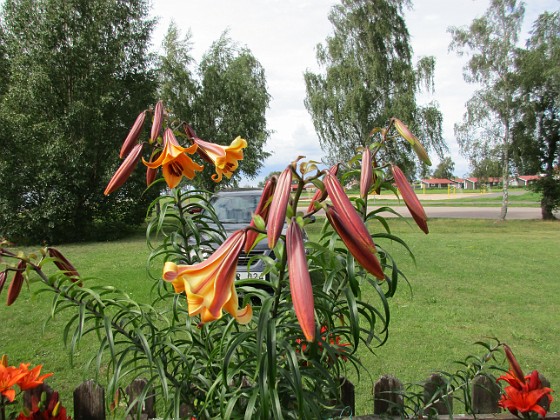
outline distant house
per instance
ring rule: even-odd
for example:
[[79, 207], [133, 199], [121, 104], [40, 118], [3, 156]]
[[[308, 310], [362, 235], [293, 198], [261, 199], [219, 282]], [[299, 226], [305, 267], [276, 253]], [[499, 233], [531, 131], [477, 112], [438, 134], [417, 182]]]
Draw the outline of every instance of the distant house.
[[540, 175], [524, 175], [522, 176], [518, 176], [516, 177], [517, 183], [517, 185], [522, 187], [526, 187], [540, 179]]
[[482, 186], [495, 187], [500, 185], [502, 181], [500, 177], [490, 177], [487, 179], [482, 180], [478, 178], [474, 177], [464, 179], [463, 188], [467, 190], [473, 190], [481, 188]]
[[456, 182], [449, 179], [441, 178], [433, 178], [429, 179], [422, 179], [421, 182], [422, 187], [429, 188], [448, 188], [448, 186], [456, 186], [457, 184]]

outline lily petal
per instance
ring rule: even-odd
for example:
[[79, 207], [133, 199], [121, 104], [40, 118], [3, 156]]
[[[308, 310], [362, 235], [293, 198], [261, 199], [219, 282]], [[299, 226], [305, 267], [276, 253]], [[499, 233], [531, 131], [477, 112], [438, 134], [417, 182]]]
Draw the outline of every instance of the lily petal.
[[164, 266], [163, 279], [172, 283], [176, 293], [186, 292], [189, 316], [200, 315], [203, 323], [221, 318], [223, 309], [235, 317], [239, 323], [248, 323], [252, 316], [252, 308], [248, 305], [243, 309], [238, 309], [238, 299], [234, 284], [238, 258], [246, 238], [244, 229], [235, 232], [205, 261], [191, 265], [177, 265], [168, 261]]
[[267, 226], [268, 244], [270, 249], [274, 248], [281, 234], [285, 222], [287, 207], [289, 202], [292, 176], [292, 170], [289, 165], [280, 175], [278, 178], [277, 185], [270, 205], [269, 218]]
[[314, 341], [315, 337], [314, 300], [312, 288], [303, 241], [302, 229], [293, 217], [287, 229], [286, 238], [286, 246], [290, 285], [290, 289], [295, 312], [306, 339], [310, 342]]
[[427, 235], [429, 232], [427, 221], [427, 217], [423, 207], [411, 187], [402, 171], [399, 167], [392, 165], [391, 168], [395, 182], [402, 195], [403, 199], [413, 218], [422, 231], [424, 231]]
[[104, 195], [109, 195], [123, 185], [135, 168], [141, 156], [143, 144], [136, 144], [124, 160], [115, 173], [109, 182], [104, 192]]

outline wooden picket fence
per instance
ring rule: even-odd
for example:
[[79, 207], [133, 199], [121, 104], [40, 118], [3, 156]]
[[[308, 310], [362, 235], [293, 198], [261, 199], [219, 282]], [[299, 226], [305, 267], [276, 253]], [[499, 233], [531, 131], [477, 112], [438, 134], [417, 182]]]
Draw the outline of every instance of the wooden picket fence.
[[[438, 416], [433, 416], [433, 410], [427, 411], [423, 415], [428, 418], [483, 419], [481, 420], [496, 419], [504, 420], [518, 418], [507, 413], [498, 414], [502, 411], [498, 405], [500, 395], [500, 388], [495, 381], [486, 376], [481, 375], [474, 379], [471, 387], [472, 407], [475, 416], [461, 415], [453, 415], [453, 395], [446, 395], [442, 398], [433, 399], [445, 386], [445, 380], [440, 374], [433, 374], [423, 384], [423, 401], [428, 402], [427, 406], [437, 410]], [[341, 399], [346, 409], [340, 413], [340, 418], [371, 420], [383, 418], [402, 418], [400, 407], [404, 405], [403, 392], [403, 384], [395, 377], [388, 375], [383, 375], [374, 385], [374, 394], [373, 415], [357, 416], [351, 416], [355, 411], [355, 397], [354, 386], [348, 379], [341, 379]], [[76, 388], [73, 394], [74, 420], [106, 420], [105, 392], [103, 387], [90, 380], [83, 383]], [[155, 407], [155, 395], [150, 389], [146, 389], [147, 381], [142, 379], [136, 379], [126, 389], [126, 401], [130, 401], [134, 405], [138, 395], [146, 395], [140, 408], [140, 419], [145, 420], [157, 418]], [[46, 392], [48, 399], [53, 391], [46, 383], [36, 388], [25, 392], [24, 403], [30, 408], [32, 395], [39, 397], [42, 392]], [[131, 408], [128, 419], [138, 419], [138, 409], [137, 404]], [[546, 419], [560, 420], [560, 413], [548, 413]], [[188, 407], [183, 407], [181, 418], [191, 418]], [[545, 378], [541, 377], [544, 386], [551, 386]], [[548, 400], [541, 400], [541, 404], [548, 404]]]

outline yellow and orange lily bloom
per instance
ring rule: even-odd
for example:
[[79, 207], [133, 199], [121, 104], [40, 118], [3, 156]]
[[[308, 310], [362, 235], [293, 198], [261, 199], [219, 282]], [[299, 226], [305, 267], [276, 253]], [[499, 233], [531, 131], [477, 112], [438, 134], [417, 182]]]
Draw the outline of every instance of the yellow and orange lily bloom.
[[231, 314], [241, 325], [250, 322], [252, 315], [252, 307], [248, 305], [242, 309], [238, 309], [238, 299], [234, 283], [236, 276], [237, 261], [246, 239], [245, 229], [234, 232], [206, 261], [191, 265], [177, 265], [171, 261], [164, 264], [163, 279], [172, 283], [176, 293], [185, 292], [187, 297], [188, 311], [190, 316], [200, 315], [202, 324], [221, 318], [223, 309]]
[[195, 171], [200, 171], [204, 168], [192, 160], [187, 154], [192, 154], [196, 151], [198, 146], [194, 144], [188, 148], [184, 148], [179, 145], [171, 129], [167, 128], [164, 133], [163, 139], [164, 149], [155, 161], [148, 162], [143, 159], [144, 164], [149, 168], [155, 169], [161, 166], [164, 177], [169, 188], [175, 188], [184, 176], [189, 179], [193, 179], [195, 175]]
[[238, 161], [243, 159], [243, 148], [247, 147], [247, 141], [239, 136], [232, 141], [232, 143], [228, 146], [224, 146], [208, 142], [196, 137], [191, 140], [198, 146], [198, 153], [206, 160], [212, 163], [215, 167], [216, 173], [212, 175], [212, 180], [215, 182], [220, 182], [224, 176], [229, 179], [230, 179], [234, 172], [238, 167]]
[[312, 287], [303, 241], [303, 236], [301, 228], [297, 223], [293, 217], [287, 229], [286, 238], [286, 242], [287, 258], [289, 274], [290, 290], [295, 312], [299, 323], [308, 342], [314, 341], [315, 337], [314, 300]]

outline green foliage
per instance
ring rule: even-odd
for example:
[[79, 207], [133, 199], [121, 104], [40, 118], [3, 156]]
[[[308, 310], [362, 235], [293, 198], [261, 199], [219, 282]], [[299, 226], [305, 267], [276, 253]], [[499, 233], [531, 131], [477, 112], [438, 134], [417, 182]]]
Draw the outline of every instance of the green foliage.
[[501, 158], [502, 176], [504, 184], [501, 220], [506, 219], [508, 202], [509, 166], [510, 162], [509, 151], [512, 140], [512, 130], [515, 120], [514, 95], [516, 88], [513, 78], [515, 59], [514, 53], [524, 14], [524, 5], [516, 0], [492, 0], [484, 16], [474, 19], [468, 28], [449, 28], [452, 37], [450, 47], [461, 55], [468, 53], [470, 57], [464, 69], [464, 77], [467, 82], [480, 84], [480, 88], [467, 103], [467, 110], [462, 124], [455, 124], [455, 133], [462, 153], [469, 158], [473, 166], [477, 166], [481, 160], [489, 158], [480, 151], [497, 150]]
[[155, 84], [149, 69], [151, 58], [147, 51], [149, 38], [154, 22], [148, 19], [147, 2], [106, 0], [38, 1], [10, 0], [3, 3], [1, 23], [6, 61], [2, 60], [7, 69], [2, 75], [9, 78], [4, 91], [0, 88], [0, 108], [3, 149], [0, 160], [0, 235], [20, 243], [59, 242], [109, 238], [103, 232], [116, 236], [143, 221], [147, 200], [137, 200], [144, 188], [140, 174], [117, 195], [107, 199], [101, 193], [117, 164], [117, 149], [131, 123], [130, 116], [152, 101]]
[[560, 181], [558, 177], [558, 166], [560, 162], [560, 73], [557, 64], [560, 59], [560, 12], [550, 13], [544, 12], [534, 24], [531, 36], [525, 49], [518, 50], [516, 62], [520, 96], [516, 104], [521, 116], [514, 129], [514, 139], [512, 150], [514, 162], [520, 173], [527, 174], [543, 173], [543, 177], [536, 185], [537, 190], [543, 194], [541, 206], [544, 219], [555, 219], [553, 212], [560, 205]]
[[447, 156], [442, 159], [432, 174], [434, 178], [451, 178], [455, 175], [453, 175], [455, 165], [451, 157]]
[[[348, 160], [355, 154], [357, 149], [369, 143], [368, 139], [371, 128], [383, 126], [389, 118], [397, 115], [418, 134], [424, 144], [441, 155], [445, 148], [441, 133], [442, 116], [434, 103], [421, 107], [417, 105], [415, 96], [421, 86], [433, 87], [434, 59], [429, 57], [420, 60], [416, 70], [411, 63], [412, 55], [407, 27], [402, 16], [404, 8], [408, 2], [401, 0], [387, 0], [375, 2], [366, 2], [354, 0], [345, 0], [333, 7], [329, 16], [334, 29], [333, 35], [329, 36], [324, 43], [317, 46], [317, 62], [326, 72], [317, 74], [307, 71], [305, 75], [307, 94], [305, 105], [310, 113], [323, 150], [327, 155], [327, 161], [332, 164], [340, 159]], [[410, 146], [405, 143], [390, 142], [384, 151], [388, 161], [397, 162], [409, 174], [414, 165], [409, 155]]]
[[[236, 45], [225, 33], [215, 41], [197, 66], [190, 54], [190, 32], [181, 41], [178, 29], [173, 23], [169, 28], [163, 44], [164, 54], [160, 59], [158, 73], [160, 80], [160, 92], [161, 98], [178, 118], [186, 121], [192, 126], [199, 137], [221, 145], [229, 145], [233, 139], [232, 133], [248, 140], [248, 146], [244, 152], [244, 163], [228, 183], [235, 186], [242, 175], [254, 178], [270, 153], [263, 150], [270, 133], [266, 128], [266, 118], [265, 113], [270, 101], [270, 96], [267, 91], [264, 69], [248, 48]], [[196, 178], [195, 183], [202, 189], [213, 191], [217, 186], [210, 180], [211, 168], [205, 168], [205, 176]]]

